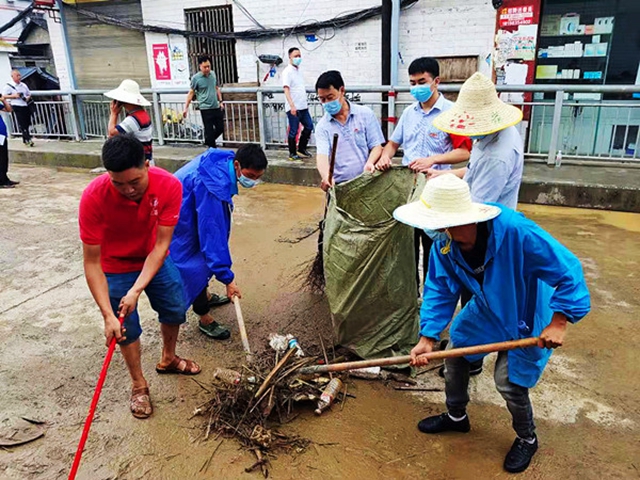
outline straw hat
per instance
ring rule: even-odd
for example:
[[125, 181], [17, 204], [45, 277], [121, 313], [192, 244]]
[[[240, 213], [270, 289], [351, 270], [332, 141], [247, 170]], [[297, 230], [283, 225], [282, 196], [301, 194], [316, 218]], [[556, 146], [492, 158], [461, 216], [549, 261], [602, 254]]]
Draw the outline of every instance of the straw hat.
[[447, 133], [465, 136], [486, 135], [499, 131], [516, 124], [522, 120], [523, 114], [521, 110], [500, 100], [498, 96], [494, 85], [488, 77], [476, 72], [470, 78], [466, 80], [461, 88], [458, 98], [453, 106], [436, 117], [433, 121], [433, 125]]
[[497, 217], [501, 211], [499, 207], [472, 202], [469, 187], [467, 183], [453, 174], [443, 174], [428, 181], [418, 201], [404, 205], [396, 209], [393, 214], [395, 219], [416, 228], [430, 230], [437, 230], [487, 221]]
[[105, 93], [104, 95], [115, 100], [125, 103], [142, 106], [149, 106], [150, 102], [143, 97], [140, 92], [140, 88], [137, 82], [129, 79], [123, 80], [118, 88]]

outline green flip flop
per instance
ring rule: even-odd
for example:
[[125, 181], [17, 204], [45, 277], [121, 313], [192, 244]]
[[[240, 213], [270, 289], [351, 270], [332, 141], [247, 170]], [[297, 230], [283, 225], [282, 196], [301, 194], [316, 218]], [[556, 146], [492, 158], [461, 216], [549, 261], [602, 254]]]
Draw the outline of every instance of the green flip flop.
[[199, 327], [200, 331], [209, 337], [218, 340], [225, 340], [229, 338], [231, 334], [230, 330], [226, 327], [215, 322], [208, 325], [204, 325], [199, 321]]
[[211, 297], [208, 302], [208, 306], [210, 309], [215, 307], [224, 305], [229, 303], [232, 301], [226, 296], [220, 296], [212, 293]]

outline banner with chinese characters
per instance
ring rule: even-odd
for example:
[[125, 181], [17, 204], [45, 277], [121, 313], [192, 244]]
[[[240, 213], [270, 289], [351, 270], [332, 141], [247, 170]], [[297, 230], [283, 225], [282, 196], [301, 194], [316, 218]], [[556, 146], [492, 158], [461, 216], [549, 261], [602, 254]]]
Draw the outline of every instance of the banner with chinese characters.
[[523, 25], [530, 25], [534, 23], [534, 4], [528, 4], [528, 5], [508, 7], [502, 8], [499, 13], [499, 27], [507, 27]]

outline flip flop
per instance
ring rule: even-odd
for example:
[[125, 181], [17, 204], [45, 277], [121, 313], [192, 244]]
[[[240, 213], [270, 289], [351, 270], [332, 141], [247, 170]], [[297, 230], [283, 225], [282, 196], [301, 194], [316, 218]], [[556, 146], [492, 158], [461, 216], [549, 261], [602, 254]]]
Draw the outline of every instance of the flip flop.
[[221, 296], [214, 294], [212, 294], [210, 299], [208, 301], [208, 306], [210, 309], [215, 307], [224, 305], [229, 303], [232, 301], [226, 296]]
[[226, 327], [215, 322], [208, 325], [204, 325], [199, 321], [199, 327], [200, 331], [209, 337], [218, 340], [225, 340], [229, 338], [231, 334], [230, 330]]
[[153, 408], [150, 400], [150, 396], [148, 387], [139, 387], [141, 388], [132, 389], [132, 393], [130, 399], [130, 411], [135, 418], [142, 419], [149, 418], [153, 412]]
[[[186, 375], [190, 376], [199, 374], [201, 370], [200, 366], [192, 360], [184, 359], [181, 358], [176, 355], [173, 360], [170, 364], [164, 367], [157, 363], [156, 370], [157, 374], [179, 374]], [[193, 366], [197, 367], [197, 372], [192, 372]], [[184, 368], [179, 368], [182, 362], [184, 362]]]

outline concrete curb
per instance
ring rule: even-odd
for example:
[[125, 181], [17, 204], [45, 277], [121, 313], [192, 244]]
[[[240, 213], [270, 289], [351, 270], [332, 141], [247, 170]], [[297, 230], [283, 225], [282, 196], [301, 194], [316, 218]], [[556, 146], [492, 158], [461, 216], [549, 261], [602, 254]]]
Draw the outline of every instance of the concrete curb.
[[[520, 193], [520, 202], [525, 203], [622, 211], [640, 213], [640, 169], [626, 169], [607, 167], [562, 166], [562, 172], [534, 163], [527, 163]], [[18, 145], [11, 149], [11, 161], [15, 163], [57, 167], [66, 167], [92, 169], [101, 165], [100, 156], [100, 144], [86, 142], [80, 151], [72, 146], [66, 146], [64, 142], [52, 142], [40, 148], [31, 149]], [[291, 162], [286, 159], [286, 153], [271, 150], [267, 152], [269, 159], [269, 167], [263, 179], [267, 182], [293, 185], [317, 187], [321, 181], [313, 160], [302, 162]], [[203, 151], [196, 148], [167, 148], [155, 150], [156, 164], [172, 173]]]

